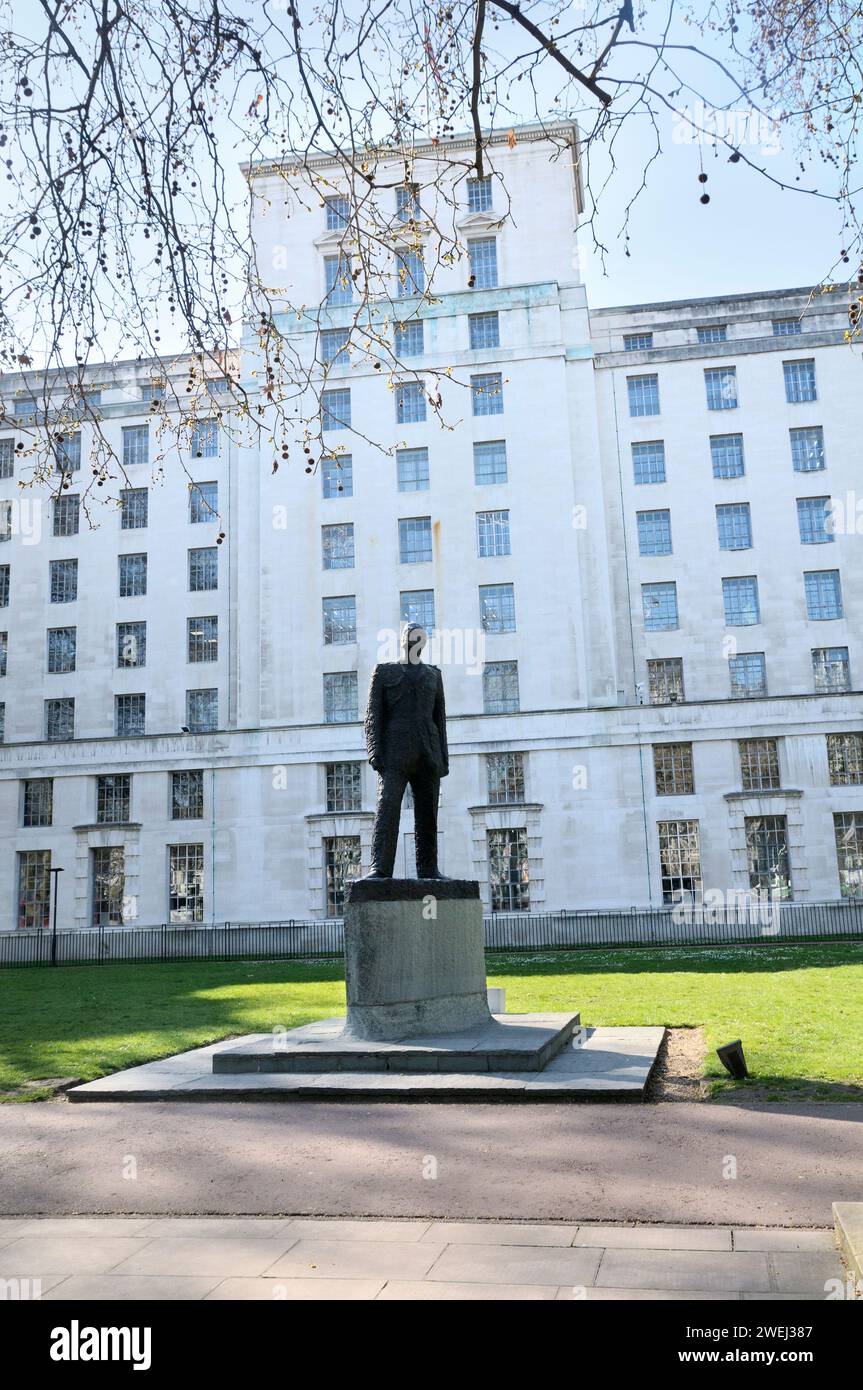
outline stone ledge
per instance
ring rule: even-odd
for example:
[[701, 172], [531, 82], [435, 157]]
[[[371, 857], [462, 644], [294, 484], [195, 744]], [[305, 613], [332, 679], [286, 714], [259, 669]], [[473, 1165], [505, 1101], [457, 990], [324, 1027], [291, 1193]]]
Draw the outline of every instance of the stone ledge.
[[364, 878], [352, 881], [347, 892], [346, 904], [356, 904], [370, 902], [393, 902], [418, 901], [431, 896], [439, 901], [462, 899], [479, 899], [479, 883], [475, 880], [447, 879], [381, 879]]
[[847, 1263], [858, 1290], [863, 1290], [863, 1202], [839, 1202], [832, 1205], [836, 1235], [843, 1256]]

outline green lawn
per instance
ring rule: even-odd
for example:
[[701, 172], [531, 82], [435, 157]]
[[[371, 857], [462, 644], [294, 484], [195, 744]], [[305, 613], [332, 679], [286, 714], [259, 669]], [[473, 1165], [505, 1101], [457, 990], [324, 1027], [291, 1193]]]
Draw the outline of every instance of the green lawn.
[[[654, 1024], [704, 1026], [709, 1048], [705, 1074], [718, 1092], [733, 1089], [712, 1052], [717, 1045], [742, 1036], [752, 1076], [751, 1084], [767, 1097], [863, 1098], [863, 944], [831, 944], [489, 955], [489, 984], [506, 986], [509, 1011], [580, 1009], [583, 1023], [609, 1025]], [[202, 962], [17, 969], [0, 972], [0, 1089], [6, 1099], [43, 1098], [48, 1088], [31, 1088], [34, 1081], [73, 1077], [87, 1079], [231, 1035], [295, 1025], [345, 1011], [341, 962], [311, 962]]]

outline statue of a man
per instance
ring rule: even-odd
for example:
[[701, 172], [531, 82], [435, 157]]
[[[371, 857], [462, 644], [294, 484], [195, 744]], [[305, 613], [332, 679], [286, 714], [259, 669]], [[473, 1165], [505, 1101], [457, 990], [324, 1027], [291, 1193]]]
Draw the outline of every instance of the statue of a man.
[[378, 774], [378, 794], [372, 846], [371, 878], [392, 878], [395, 860], [401, 805], [406, 785], [410, 784], [414, 799], [416, 864], [419, 879], [442, 879], [437, 860], [437, 818], [440, 778], [449, 774], [443, 684], [439, 668], [421, 663], [421, 656], [429, 637], [419, 624], [408, 624], [402, 633], [402, 656], [399, 661], [376, 665], [371, 680], [365, 723], [368, 760]]

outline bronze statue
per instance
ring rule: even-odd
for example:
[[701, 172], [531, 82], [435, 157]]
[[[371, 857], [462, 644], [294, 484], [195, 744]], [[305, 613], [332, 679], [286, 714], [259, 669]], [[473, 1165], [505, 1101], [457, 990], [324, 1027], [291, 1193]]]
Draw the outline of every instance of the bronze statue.
[[444, 879], [437, 866], [437, 818], [440, 778], [449, 774], [443, 684], [439, 668], [421, 663], [421, 656], [429, 638], [420, 624], [408, 624], [402, 635], [402, 657], [399, 661], [377, 664], [372, 675], [365, 721], [368, 760], [378, 775], [378, 796], [373, 832], [371, 878], [392, 878], [396, 852], [401, 805], [406, 785], [410, 784], [414, 799], [416, 866], [418, 879]]

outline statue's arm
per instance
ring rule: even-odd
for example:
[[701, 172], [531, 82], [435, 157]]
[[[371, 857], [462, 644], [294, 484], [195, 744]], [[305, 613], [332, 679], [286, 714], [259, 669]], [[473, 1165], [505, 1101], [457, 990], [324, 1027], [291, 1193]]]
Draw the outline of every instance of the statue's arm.
[[371, 766], [378, 772], [382, 771], [381, 761], [383, 742], [383, 686], [379, 672], [379, 668], [375, 666], [371, 679], [365, 719], [365, 731], [368, 759]]
[[438, 670], [435, 704], [433, 717], [438, 730], [443, 763], [442, 776], [448, 775], [449, 767], [445, 703], [443, 683], [441, 672]]

